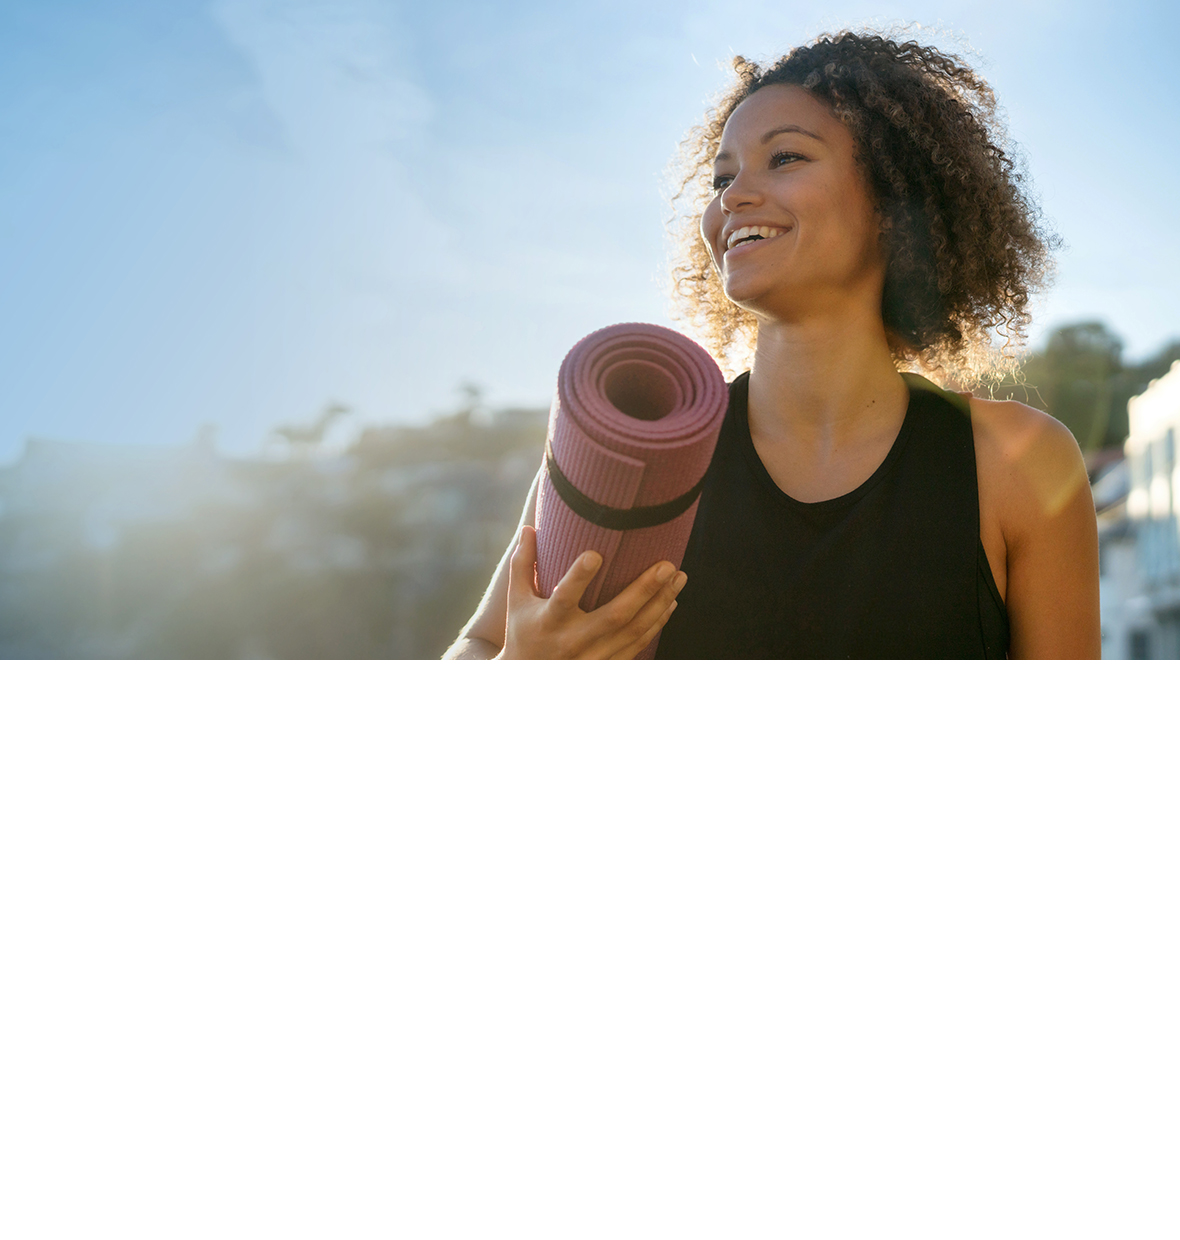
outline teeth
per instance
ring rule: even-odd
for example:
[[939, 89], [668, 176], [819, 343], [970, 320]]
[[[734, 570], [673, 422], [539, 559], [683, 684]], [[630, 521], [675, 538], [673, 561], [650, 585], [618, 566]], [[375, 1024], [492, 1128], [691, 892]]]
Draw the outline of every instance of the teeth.
[[783, 234], [788, 230], [767, 226], [746, 226], [734, 231], [727, 240], [726, 249], [732, 248], [738, 243], [749, 237], [757, 237], [761, 239], [770, 239]]

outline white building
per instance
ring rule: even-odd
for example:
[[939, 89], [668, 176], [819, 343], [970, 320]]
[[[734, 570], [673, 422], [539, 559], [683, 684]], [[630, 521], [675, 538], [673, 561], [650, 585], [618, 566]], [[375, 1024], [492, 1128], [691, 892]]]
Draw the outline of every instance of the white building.
[[1125, 519], [1107, 522], [1101, 536], [1105, 562], [1103, 572], [1104, 657], [1180, 659], [1180, 478], [1178, 474], [1177, 441], [1180, 436], [1180, 362], [1176, 362], [1167, 374], [1152, 382], [1143, 394], [1131, 399], [1128, 407], [1130, 432], [1125, 447], [1128, 474]]

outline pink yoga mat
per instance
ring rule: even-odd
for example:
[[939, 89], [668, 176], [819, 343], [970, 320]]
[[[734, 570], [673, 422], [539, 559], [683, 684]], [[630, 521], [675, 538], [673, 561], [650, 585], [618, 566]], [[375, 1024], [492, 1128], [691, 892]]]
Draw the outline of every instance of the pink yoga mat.
[[[547, 461], [537, 502], [538, 587], [546, 598], [579, 555], [589, 549], [601, 553], [604, 563], [581, 601], [582, 609], [591, 610], [609, 601], [651, 565], [662, 560], [681, 563], [697, 510], [699, 487], [710, 462], [728, 403], [728, 388], [718, 367], [703, 348], [677, 332], [653, 324], [631, 323], [610, 326], [591, 333], [573, 347], [562, 362], [550, 416], [546, 449]], [[655, 641], [639, 657], [653, 657]]]

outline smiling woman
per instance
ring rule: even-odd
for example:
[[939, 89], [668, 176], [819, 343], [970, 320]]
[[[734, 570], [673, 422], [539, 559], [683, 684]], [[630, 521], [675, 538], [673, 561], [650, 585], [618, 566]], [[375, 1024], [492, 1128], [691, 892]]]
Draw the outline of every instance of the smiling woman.
[[946, 390], [915, 371], [969, 386], [1004, 364], [1029, 323], [1028, 298], [1047, 275], [1055, 239], [1044, 234], [998, 125], [991, 91], [966, 64], [937, 50], [870, 34], [846, 33], [796, 49], [766, 70], [738, 57], [736, 84], [684, 143], [681, 254], [673, 276], [683, 311], [715, 356], [728, 361], [752, 349], [752, 366], [731, 383], [729, 410], [704, 484], [681, 574], [656, 564], [602, 614], [577, 606], [601, 562], [584, 556], [547, 600], [534, 590], [534, 498], [526, 506], [520, 537], [450, 657], [632, 657], [638, 640], [662, 631], [659, 658], [846, 658], [1096, 657], [1099, 653], [1096, 521], [1081, 455], [1068, 431], [1048, 416], [1016, 402], [993, 402]]
[[718, 294], [715, 256], [697, 223], [726, 183], [732, 153], [718, 150], [729, 119], [758, 91], [771, 85], [790, 86], [814, 123], [811, 131], [787, 124], [766, 139], [785, 138], [767, 155], [783, 164], [808, 161], [806, 142], [822, 141], [821, 132], [854, 154], [861, 194], [867, 193], [888, 240], [888, 264], [880, 311], [897, 357], [973, 379], [1003, 363], [995, 354], [990, 332], [997, 329], [1009, 347], [1020, 343], [1029, 321], [1029, 296], [1047, 280], [1057, 239], [1045, 233], [1025, 188], [1025, 178], [998, 123], [994, 93], [965, 63], [930, 47], [850, 33], [798, 48], [766, 70], [738, 56], [733, 62], [738, 81], [687, 139], [681, 152], [679, 260], [673, 273], [681, 305], [719, 354], [754, 340], [758, 318], [739, 304]]

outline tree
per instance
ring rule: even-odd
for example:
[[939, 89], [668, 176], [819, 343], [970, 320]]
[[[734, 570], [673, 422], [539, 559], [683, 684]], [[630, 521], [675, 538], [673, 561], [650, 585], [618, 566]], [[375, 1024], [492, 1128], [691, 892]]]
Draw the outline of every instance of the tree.
[[1180, 340], [1173, 341], [1142, 362], [1128, 366], [1123, 359], [1123, 341], [1101, 321], [1088, 321], [1060, 326], [1050, 334], [1041, 349], [1028, 355], [1023, 362], [1023, 382], [998, 385], [991, 393], [996, 399], [1017, 399], [1047, 411], [1071, 430], [1084, 452], [1121, 444], [1128, 434], [1127, 405], [1130, 398], [1143, 392], [1151, 380], [1164, 374], [1180, 356]]

